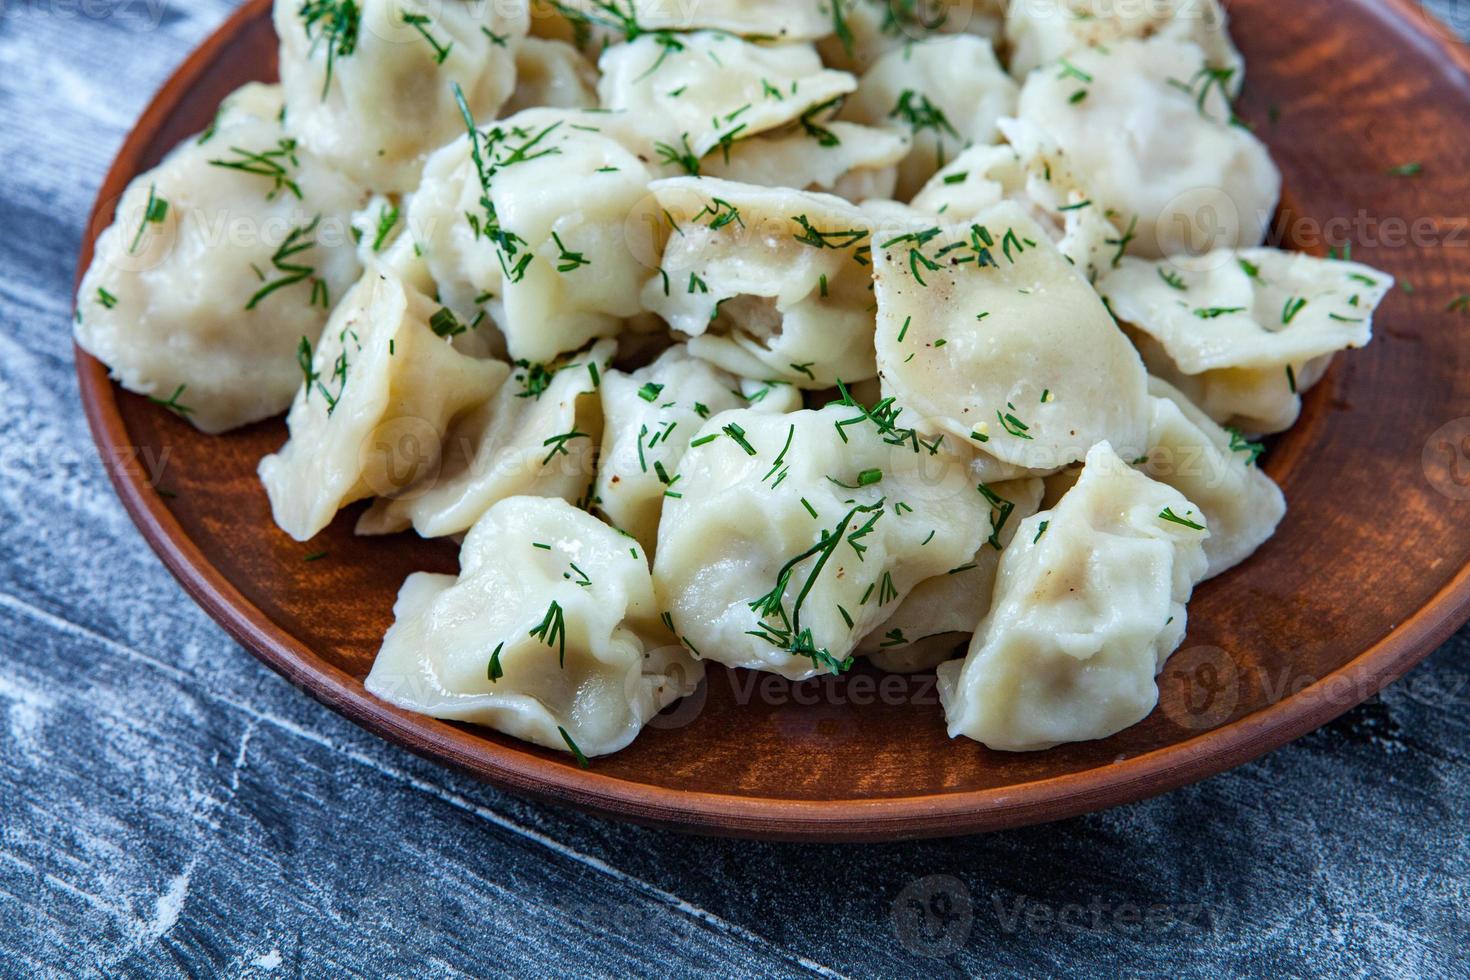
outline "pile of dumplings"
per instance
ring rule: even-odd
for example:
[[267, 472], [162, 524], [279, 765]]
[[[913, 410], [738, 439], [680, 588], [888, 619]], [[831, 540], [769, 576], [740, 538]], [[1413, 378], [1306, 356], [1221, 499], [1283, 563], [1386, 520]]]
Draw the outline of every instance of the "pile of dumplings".
[[258, 469], [280, 530], [306, 542], [355, 504], [357, 534], [454, 538], [462, 547], [458, 576], [415, 574], [404, 583], [367, 689], [403, 709], [481, 725], [585, 759], [622, 750], [658, 712], [696, 689], [709, 662], [805, 680], [868, 662], [887, 672], [937, 671], [948, 732], [1009, 752], [1106, 737], [1143, 720], [1158, 703], [1156, 677], [1184, 637], [1194, 587], [1248, 559], [1275, 531], [1287, 507], [1259, 464], [1260, 438], [1290, 428], [1336, 352], [1363, 347], [1392, 278], [1364, 265], [1265, 248], [1282, 181], [1263, 143], [1231, 113], [1245, 70], [1217, 0], [564, 0], [277, 0], [281, 84], [249, 84], [226, 99], [210, 127], [129, 186], [80, 289], [75, 336], [123, 384], [215, 435], [287, 412], [288, 441]]

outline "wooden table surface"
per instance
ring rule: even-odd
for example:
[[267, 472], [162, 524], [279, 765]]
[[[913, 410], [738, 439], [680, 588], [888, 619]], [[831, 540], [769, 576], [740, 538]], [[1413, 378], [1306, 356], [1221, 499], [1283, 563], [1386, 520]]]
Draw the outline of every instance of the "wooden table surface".
[[[860, 847], [814, 847], [698, 839], [616, 825], [503, 795], [379, 742], [294, 690], [235, 645], [188, 599], [147, 548], [113, 496], [78, 406], [69, 325], [73, 262], [94, 191], [129, 126], [172, 67], [231, 11], [231, 0], [0, 0], [0, 616], [0, 977], [73, 974], [264, 975], [617, 975], [684, 972], [744, 975], [1213, 975], [1230, 974], [1466, 976], [1470, 912], [1470, 632], [1464, 632], [1397, 687], [1333, 725], [1257, 763], [1154, 801], [1044, 828], [946, 842]], [[1470, 29], [1470, 3], [1447, 0], [1429, 6]]]

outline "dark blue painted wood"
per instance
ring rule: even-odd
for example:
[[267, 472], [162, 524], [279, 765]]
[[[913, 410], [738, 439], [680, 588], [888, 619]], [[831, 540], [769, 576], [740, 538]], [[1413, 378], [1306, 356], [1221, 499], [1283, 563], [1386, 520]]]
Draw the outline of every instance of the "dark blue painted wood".
[[147, 549], [115, 500], [87, 434], [73, 381], [68, 321], [73, 258], [96, 185], [132, 120], [172, 66], [229, 12], [231, 0], [0, 1], [0, 674], [0, 975], [134, 973], [264, 975], [639, 974], [683, 970], [703, 974], [1119, 974], [1211, 977], [1226, 974], [1465, 976], [1470, 927], [1470, 757], [1470, 635], [1463, 634], [1385, 697], [1272, 757], [1163, 799], [1054, 826], [969, 840], [852, 849], [709, 841], [613, 825], [504, 796], [383, 744], [300, 695], [234, 645], [187, 599]]

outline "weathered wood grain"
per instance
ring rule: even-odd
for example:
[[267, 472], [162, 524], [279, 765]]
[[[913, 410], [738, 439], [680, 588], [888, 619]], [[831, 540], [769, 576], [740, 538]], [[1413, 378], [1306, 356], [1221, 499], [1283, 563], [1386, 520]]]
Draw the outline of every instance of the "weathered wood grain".
[[[84, 16], [67, 3], [0, 2], [0, 325], [0, 976], [83, 974], [260, 975], [709, 974], [878, 976], [920, 970], [937, 975], [1099, 974], [1210, 976], [1226, 973], [1462, 975], [1470, 928], [1470, 638], [1464, 634], [1380, 700], [1265, 760], [1156, 801], [1048, 827], [946, 843], [833, 848], [701, 840], [606, 823], [504, 796], [390, 747], [301, 696], [230, 642], [180, 591], [122, 514], [87, 435], [72, 379], [68, 291], [85, 213], [108, 160], [151, 91], [233, 5], [215, 0], [170, 5], [91, 4], [111, 16]], [[911, 884], [937, 874], [955, 915], [931, 917], [932, 937], [912, 928]], [[1155, 906], [1150, 925], [1133, 923], [1133, 912]]]

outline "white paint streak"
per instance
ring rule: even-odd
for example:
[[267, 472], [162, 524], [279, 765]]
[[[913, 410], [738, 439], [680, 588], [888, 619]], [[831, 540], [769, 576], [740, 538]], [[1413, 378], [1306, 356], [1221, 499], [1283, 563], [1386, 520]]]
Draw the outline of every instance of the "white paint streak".
[[282, 965], [283, 960], [283, 956], [279, 948], [274, 948], [268, 952], [255, 958], [251, 961], [253, 965], [261, 968], [269, 972], [274, 971]]
[[194, 865], [192, 863], [181, 874], [172, 879], [164, 893], [157, 898], [154, 916], [146, 928], [151, 939], [161, 938], [176, 926], [187, 897]]
[[252, 721], [242, 734], [232, 769], [230, 784], [232, 794], [238, 791], [239, 787], [241, 774], [247, 763], [248, 746], [255, 732], [256, 724]]

